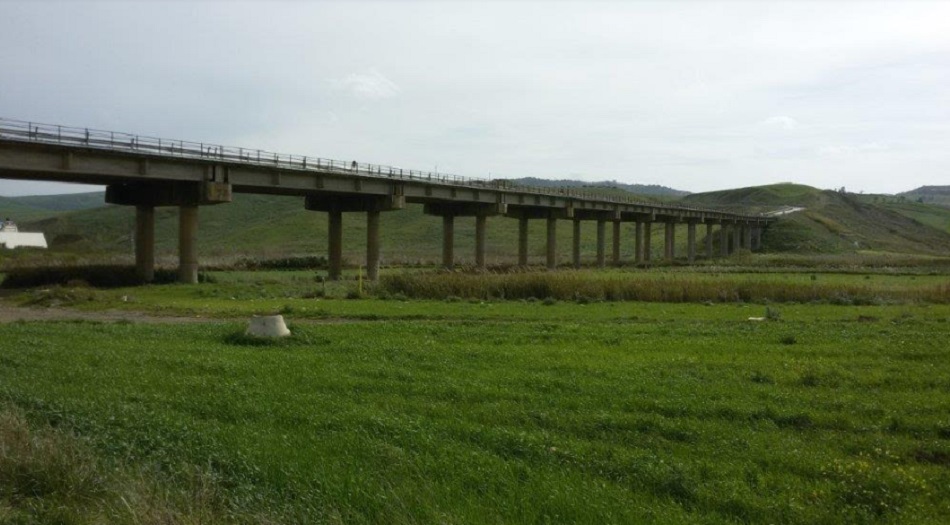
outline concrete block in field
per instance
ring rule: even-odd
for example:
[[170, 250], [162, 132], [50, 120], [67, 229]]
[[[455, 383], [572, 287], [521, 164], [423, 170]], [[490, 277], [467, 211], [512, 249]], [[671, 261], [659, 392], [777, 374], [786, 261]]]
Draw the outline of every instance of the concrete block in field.
[[274, 315], [270, 316], [254, 316], [251, 320], [247, 331], [247, 335], [269, 338], [276, 337], [283, 337], [291, 335], [291, 334], [284, 321], [282, 315]]

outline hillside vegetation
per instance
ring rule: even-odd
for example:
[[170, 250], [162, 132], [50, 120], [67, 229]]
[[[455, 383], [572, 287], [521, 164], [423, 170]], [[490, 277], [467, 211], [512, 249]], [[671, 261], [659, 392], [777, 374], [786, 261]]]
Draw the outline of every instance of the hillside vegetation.
[[947, 207], [950, 207], [950, 186], [923, 186], [913, 190], [899, 194], [900, 196], [916, 202], [934, 204]]
[[[692, 205], [742, 212], [767, 212], [797, 207], [805, 209], [783, 216], [769, 228], [763, 238], [765, 251], [776, 253], [835, 254], [871, 252], [943, 255], [950, 253], [950, 208], [900, 199], [882, 199], [822, 190], [798, 184], [778, 184], [688, 195], [681, 202]], [[242, 256], [272, 258], [303, 255], [324, 255], [327, 249], [327, 216], [323, 213], [305, 211], [301, 197], [237, 194], [231, 204], [202, 207], [199, 214], [199, 237], [202, 258]], [[0, 198], [0, 211], [18, 220], [25, 230], [44, 232], [54, 252], [129, 256], [133, 253], [134, 208], [103, 205], [101, 193], [39, 197]], [[432, 264], [441, 259], [441, 218], [423, 215], [420, 205], [409, 205], [405, 210], [385, 213], [381, 232], [383, 264]], [[511, 264], [516, 256], [517, 222], [503, 217], [493, 217], [488, 220], [487, 253], [488, 264]], [[178, 209], [160, 207], [156, 212], [156, 248], [160, 258], [171, 259], [177, 252]], [[344, 257], [352, 264], [360, 264], [365, 254], [365, 214], [344, 214]], [[460, 217], [456, 222], [456, 256], [461, 264], [471, 264], [474, 247], [474, 219]], [[531, 221], [529, 252], [535, 262], [542, 261], [546, 235], [542, 221]], [[586, 220], [582, 227], [582, 256], [589, 263], [595, 254], [595, 223]], [[559, 256], [562, 263], [569, 262], [572, 231], [568, 221], [563, 221], [558, 229]], [[623, 224], [621, 257], [628, 262], [633, 256], [633, 223]], [[677, 234], [678, 254], [685, 254], [685, 225]], [[654, 253], [661, 253], [663, 237], [656, 231], [653, 237]], [[621, 188], [601, 188], [597, 191], [625, 193]]]
[[914, 206], [910, 203], [873, 203], [856, 195], [792, 184], [778, 184], [690, 195], [683, 200], [692, 204], [733, 210], [742, 209], [765, 212], [791, 206], [805, 208], [801, 211], [785, 215], [768, 229], [762, 240], [765, 251], [781, 252], [786, 251], [818, 253], [839, 253], [863, 251], [932, 254], [950, 254], [949, 210], [927, 205]]

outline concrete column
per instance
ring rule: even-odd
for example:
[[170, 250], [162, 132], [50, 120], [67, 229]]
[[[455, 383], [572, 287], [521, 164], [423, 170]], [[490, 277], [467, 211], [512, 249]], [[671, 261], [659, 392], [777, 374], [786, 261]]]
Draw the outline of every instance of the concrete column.
[[673, 235], [675, 224], [672, 222], [665, 222], [664, 225], [665, 232], [664, 245], [664, 258], [667, 260], [673, 260], [674, 256], [673, 241], [674, 243], [674, 233]]
[[761, 249], [761, 241], [762, 229], [757, 226], [753, 228], [752, 249], [757, 251], [757, 250]]
[[380, 220], [380, 211], [367, 211], [367, 247], [366, 258], [367, 278], [372, 281], [377, 280], [379, 272], [380, 252], [379, 226]]
[[597, 258], [597, 266], [604, 269], [606, 256], [605, 251], [605, 237], [606, 221], [602, 219], [598, 219], [596, 228]]
[[695, 261], [696, 253], [696, 222], [689, 222], [687, 226], [687, 255], [688, 261], [691, 265]]
[[581, 262], [581, 220], [575, 217], [573, 220], [572, 258], [573, 266], [576, 268], [580, 268]]
[[752, 244], [752, 229], [751, 225], [745, 224], [743, 227], [743, 233], [744, 237], [743, 242], [743, 247], [751, 251], [753, 247]]
[[340, 280], [342, 273], [342, 212], [337, 210], [332, 210], [328, 212], [328, 276], [330, 280]]
[[706, 226], [705, 249], [705, 258], [710, 259], [714, 257], [713, 250], [713, 226], [711, 223], [707, 223]]
[[643, 221], [637, 220], [635, 223], [635, 263], [643, 263], [643, 232], [644, 230], [643, 225]]
[[485, 269], [486, 267], [485, 253], [486, 249], [486, 244], [487, 216], [483, 215], [476, 215], [475, 220], [475, 258], [476, 266], [480, 269]]
[[729, 231], [730, 233], [729, 238], [730, 236], [729, 251], [730, 255], [737, 251], [739, 244], [739, 238], [738, 225], [731, 225]]
[[547, 217], [547, 236], [546, 265], [548, 269], [555, 269], [557, 265], [556, 228], [557, 224], [557, 220], [554, 216]]
[[523, 267], [528, 265], [528, 219], [522, 216], [519, 220], [518, 254], [518, 264]]
[[721, 224], [719, 229], [720, 239], [720, 255], [724, 257], [729, 255], [729, 239], [728, 224]]
[[621, 259], [621, 229], [622, 223], [618, 220], [614, 220], [612, 223], [612, 265], [619, 266]]
[[443, 267], [450, 270], [454, 268], [454, 216], [450, 214], [443, 215], [443, 259], [442, 263]]
[[652, 254], [652, 221], [645, 221], [644, 223], [643, 250], [643, 262], [647, 263], [651, 262]]
[[179, 207], [179, 281], [183, 283], [196, 284], [198, 280], [197, 241], [198, 221], [198, 207], [193, 205]]
[[145, 282], [154, 281], [154, 207], [150, 206], [136, 206], [136, 215], [135, 244], [136, 273], [138, 278]]
[[674, 260], [676, 255], [676, 246], [675, 242], [676, 224], [675, 222], [671, 222], [669, 227], [670, 243], [670, 260]]

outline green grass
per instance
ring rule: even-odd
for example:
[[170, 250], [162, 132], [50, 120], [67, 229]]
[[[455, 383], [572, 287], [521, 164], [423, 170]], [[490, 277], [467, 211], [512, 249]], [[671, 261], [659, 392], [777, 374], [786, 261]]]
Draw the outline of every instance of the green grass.
[[[14, 292], [10, 300], [29, 307], [65, 306], [84, 311], [123, 310], [156, 314], [209, 317], [242, 317], [256, 314], [287, 313], [309, 319], [356, 318], [464, 318], [468, 315], [499, 318], [525, 315], [525, 311], [545, 312], [533, 315], [569, 317], [573, 315], [587, 316], [577, 305], [606, 316], [633, 308], [628, 304], [599, 303], [603, 301], [653, 300], [668, 303], [730, 303], [738, 305], [776, 303], [798, 308], [794, 303], [847, 305], [852, 304], [900, 305], [950, 301], [946, 272], [930, 273], [933, 267], [906, 268], [897, 273], [885, 266], [876, 273], [821, 272], [810, 269], [780, 272], [764, 269], [733, 267], [677, 267], [645, 270], [633, 269], [485, 274], [423, 270], [384, 270], [380, 284], [365, 282], [360, 296], [356, 270], [345, 272], [343, 282], [325, 282], [321, 271], [207, 271], [209, 282], [196, 285], [166, 284], [100, 290], [83, 286], [52, 286]], [[456, 303], [464, 301], [482, 303], [476, 310]], [[559, 301], [553, 308], [542, 301]]]
[[[797, 305], [779, 308], [778, 321], [750, 322], [747, 317], [764, 315], [764, 307], [641, 304], [562, 305], [506, 303], [503, 317], [486, 318], [480, 312], [502, 306], [454, 302], [337, 301], [388, 313], [396, 304], [410, 304], [420, 319], [324, 324], [292, 323], [293, 337], [277, 345], [249, 345], [233, 335], [243, 330], [237, 323], [174, 326], [85, 323], [18, 323], [0, 326], [0, 393], [34, 418], [75, 430], [104, 457], [153, 464], [173, 480], [184, 464], [207, 466], [233, 512], [258, 513], [284, 521], [371, 523], [617, 523], [644, 522], [667, 523], [945, 523], [950, 517], [947, 462], [950, 457], [950, 362], [944, 337], [950, 324], [950, 308], [943, 306], [842, 307]], [[455, 312], [460, 321], [444, 320], [443, 310]]]

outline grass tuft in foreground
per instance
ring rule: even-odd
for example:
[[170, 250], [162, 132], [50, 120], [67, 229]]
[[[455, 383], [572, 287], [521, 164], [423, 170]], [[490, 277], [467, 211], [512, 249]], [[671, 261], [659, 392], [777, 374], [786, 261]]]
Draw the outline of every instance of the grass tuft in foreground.
[[133, 524], [264, 523], [264, 518], [236, 514], [228, 509], [219, 485], [209, 473], [192, 466], [185, 467], [173, 481], [165, 474], [142, 467], [135, 470], [114, 460], [107, 461], [95, 454], [94, 449], [77, 436], [64, 430], [46, 425], [31, 425], [21, 410], [9, 405], [0, 405], [0, 524]]

